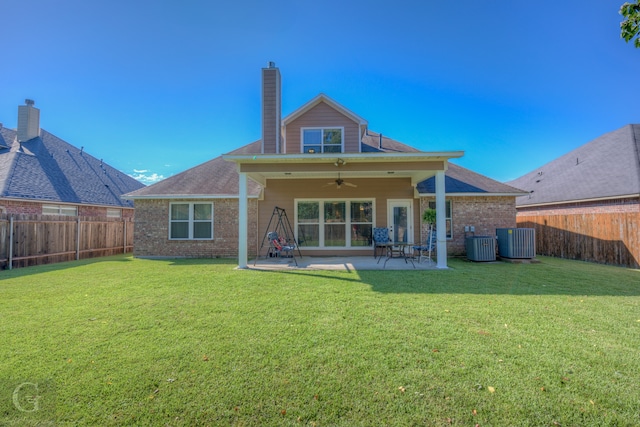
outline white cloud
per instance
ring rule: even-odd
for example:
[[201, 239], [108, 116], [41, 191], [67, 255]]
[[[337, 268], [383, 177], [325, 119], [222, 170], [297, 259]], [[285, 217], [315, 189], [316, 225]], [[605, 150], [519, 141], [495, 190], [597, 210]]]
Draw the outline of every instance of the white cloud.
[[148, 170], [138, 170], [134, 169], [134, 173], [128, 175], [133, 178], [143, 183], [148, 185], [165, 179], [166, 176], [155, 173], [148, 173]]

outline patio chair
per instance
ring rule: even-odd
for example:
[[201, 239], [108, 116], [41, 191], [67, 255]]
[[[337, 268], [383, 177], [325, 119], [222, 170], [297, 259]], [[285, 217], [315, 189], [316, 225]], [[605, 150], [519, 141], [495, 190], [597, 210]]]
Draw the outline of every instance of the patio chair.
[[422, 244], [418, 246], [413, 246], [414, 256], [418, 253], [418, 262], [421, 263], [427, 260], [432, 263], [432, 254], [436, 249], [437, 238], [437, 234], [435, 228], [430, 224], [429, 228], [427, 240]]
[[377, 256], [377, 249], [382, 247], [384, 254], [388, 248], [388, 243], [390, 242], [389, 235], [389, 231], [386, 227], [384, 228], [373, 228], [373, 254], [375, 259]]
[[293, 252], [296, 248], [295, 242], [287, 242], [285, 238], [279, 237], [277, 231], [273, 231], [266, 234], [269, 241], [269, 250], [267, 256], [270, 257], [291, 257], [295, 259]]

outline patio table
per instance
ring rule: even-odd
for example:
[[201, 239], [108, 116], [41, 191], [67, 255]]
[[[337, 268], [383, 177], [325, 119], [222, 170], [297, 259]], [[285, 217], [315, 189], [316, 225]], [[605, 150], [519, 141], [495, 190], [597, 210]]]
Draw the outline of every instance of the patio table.
[[[387, 256], [384, 263], [383, 268], [386, 268], [386, 264], [388, 260], [395, 257], [399, 258], [403, 258], [408, 265], [408, 261], [410, 261], [414, 269], [415, 267], [413, 260], [406, 250], [409, 247], [413, 246], [413, 243], [407, 242], [389, 242], [380, 244], [378, 245], [386, 247], [386, 254]], [[380, 256], [377, 262], [379, 265], [380, 259], [381, 261], [383, 255]]]

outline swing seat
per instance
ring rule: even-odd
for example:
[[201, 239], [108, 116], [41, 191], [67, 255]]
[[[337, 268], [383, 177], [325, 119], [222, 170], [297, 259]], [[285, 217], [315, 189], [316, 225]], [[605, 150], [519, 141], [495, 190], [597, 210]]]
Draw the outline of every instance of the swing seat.
[[277, 232], [272, 231], [267, 234], [267, 238], [269, 242], [269, 246], [268, 257], [294, 257], [293, 252], [296, 248], [295, 242], [287, 242], [285, 238], [279, 237]]

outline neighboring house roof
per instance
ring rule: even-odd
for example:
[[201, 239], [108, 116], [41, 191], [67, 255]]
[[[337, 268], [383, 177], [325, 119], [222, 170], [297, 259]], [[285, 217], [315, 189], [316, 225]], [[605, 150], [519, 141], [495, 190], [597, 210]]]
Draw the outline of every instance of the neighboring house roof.
[[[152, 198], [187, 198], [238, 197], [238, 173], [235, 164], [224, 160], [221, 156], [152, 185], [128, 194], [124, 197], [135, 199]], [[445, 192], [460, 194], [477, 193], [484, 196], [491, 195], [508, 195], [512, 196], [524, 194], [524, 192], [481, 175], [459, 166], [449, 163], [449, 168], [445, 173]], [[381, 152], [396, 153], [400, 152], [417, 153], [416, 149], [387, 137], [382, 136], [382, 146], [380, 146], [380, 134], [368, 131], [362, 141], [362, 152]], [[226, 154], [229, 155], [242, 155], [261, 154], [261, 141], [259, 140]], [[418, 189], [420, 194], [435, 194], [435, 178], [430, 178], [419, 184]], [[255, 197], [259, 196], [261, 189], [260, 185], [249, 179], [249, 196]]]
[[142, 188], [143, 184], [48, 132], [41, 130], [40, 136], [31, 139], [20, 144], [17, 140], [17, 130], [1, 127], [0, 132], [0, 197], [45, 202], [56, 202], [121, 207], [133, 207], [132, 202], [121, 199], [120, 195]]
[[528, 195], [516, 199], [516, 206], [526, 206], [612, 198], [619, 198], [640, 195], [640, 124], [630, 124], [600, 137], [508, 183], [527, 191]]
[[[449, 195], [480, 195], [485, 196], [492, 195], [515, 196], [526, 194], [527, 193], [512, 186], [501, 183], [485, 176], [449, 162], [447, 171], [445, 173], [445, 192]], [[418, 184], [417, 189], [420, 195], [436, 194], [435, 185], [435, 176]]]

